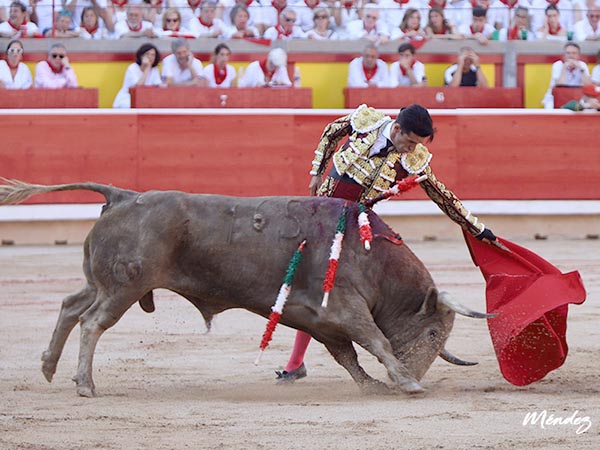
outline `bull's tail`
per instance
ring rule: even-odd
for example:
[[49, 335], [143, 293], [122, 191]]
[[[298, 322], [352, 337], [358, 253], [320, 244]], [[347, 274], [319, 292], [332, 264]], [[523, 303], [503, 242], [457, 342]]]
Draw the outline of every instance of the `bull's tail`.
[[39, 185], [26, 183], [21, 181], [8, 179], [0, 177], [0, 194], [0, 205], [17, 204], [26, 200], [35, 195], [59, 191], [82, 190], [94, 191], [103, 195], [107, 199], [107, 204], [111, 204], [137, 193], [133, 191], [125, 190], [106, 185], [91, 182], [55, 185]]

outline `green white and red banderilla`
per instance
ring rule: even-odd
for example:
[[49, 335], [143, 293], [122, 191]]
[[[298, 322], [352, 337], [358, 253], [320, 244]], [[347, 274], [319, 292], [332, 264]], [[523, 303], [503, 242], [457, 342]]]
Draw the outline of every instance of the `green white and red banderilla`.
[[376, 197], [365, 202], [365, 207], [371, 208], [375, 204], [382, 200], [384, 200], [396, 195], [402, 192], [405, 192], [413, 188], [426, 179], [427, 179], [427, 175], [422, 175], [418, 177], [414, 176], [405, 178], [399, 181], [393, 186], [380, 194]]
[[259, 363], [262, 355], [272, 338], [273, 333], [278, 323], [283, 312], [283, 309], [291, 291], [292, 282], [296, 271], [302, 259], [302, 252], [306, 244], [306, 240], [303, 240], [294, 253], [291, 259], [287, 269], [283, 284], [281, 286], [275, 303], [273, 307], [260, 344], [260, 351], [255, 361], [255, 366]]
[[332, 289], [334, 284], [338, 266], [338, 261], [341, 253], [343, 241], [346, 229], [346, 215], [348, 208], [348, 202], [344, 206], [337, 223], [335, 235], [331, 246], [328, 266], [323, 284], [323, 288], [324, 294], [321, 307], [327, 308], [329, 295]]

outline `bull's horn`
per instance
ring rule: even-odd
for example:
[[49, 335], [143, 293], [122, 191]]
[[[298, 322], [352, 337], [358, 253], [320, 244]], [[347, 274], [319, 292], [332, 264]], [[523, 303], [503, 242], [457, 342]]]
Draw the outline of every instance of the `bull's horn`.
[[453, 300], [447, 292], [441, 292], [438, 297], [438, 301], [446, 306], [455, 312], [462, 315], [473, 318], [492, 318], [496, 316], [496, 314], [490, 314], [482, 313], [472, 310], [461, 304]]
[[443, 349], [439, 354], [440, 357], [449, 363], [461, 366], [471, 366], [479, 364], [476, 362], [471, 362], [463, 360], [453, 355], [445, 349]]

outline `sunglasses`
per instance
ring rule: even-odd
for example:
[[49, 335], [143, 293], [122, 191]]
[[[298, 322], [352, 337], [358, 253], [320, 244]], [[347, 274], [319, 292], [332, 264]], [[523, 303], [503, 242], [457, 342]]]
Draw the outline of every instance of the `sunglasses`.
[[324, 15], [319, 15], [315, 16], [315, 19], [327, 19], [328, 17]]
[[23, 53], [23, 49], [21, 48], [11, 48], [6, 52], [9, 54], [21, 54]]
[[60, 54], [52, 53], [50, 56], [55, 59], [58, 58], [62, 59], [67, 56], [64, 54]]
[[283, 19], [287, 22], [295, 22], [295, 18], [292, 18], [286, 17]]
[[172, 19], [167, 18], [166, 21], [168, 23], [180, 22], [178, 21], [180, 20], [176, 18]]
[[365, 17], [365, 18], [370, 19], [378, 19], [378, 17], [373, 15], [368, 15], [368, 13]]
[[588, 16], [591, 18], [600, 18], [600, 14], [589, 14]]

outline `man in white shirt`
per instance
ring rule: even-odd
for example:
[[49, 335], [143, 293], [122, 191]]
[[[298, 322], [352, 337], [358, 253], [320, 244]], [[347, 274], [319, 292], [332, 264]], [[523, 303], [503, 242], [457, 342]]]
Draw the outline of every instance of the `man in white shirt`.
[[202, 0], [200, 7], [200, 14], [198, 18], [191, 18], [187, 23], [187, 28], [191, 33], [193, 35], [200, 38], [216, 38], [222, 35], [226, 31], [226, 27], [223, 21], [216, 17], [216, 10], [217, 4], [215, 0]]
[[459, 33], [463, 35], [467, 39], [474, 38], [482, 45], [486, 45], [494, 32], [494, 27], [487, 22], [487, 10], [479, 5], [472, 8], [472, 20], [471, 24], [459, 26]]
[[350, 62], [349, 69], [347, 87], [387, 87], [389, 84], [389, 77], [387, 65], [383, 60], [379, 59], [379, 53], [377, 47], [373, 44], [368, 44], [365, 48], [361, 57], [357, 57]]
[[127, 8], [127, 15], [125, 20], [118, 21], [115, 25], [115, 33], [114, 31], [115, 38], [122, 38], [133, 37], [137, 38], [150, 37], [158, 37], [158, 33], [155, 31], [152, 23], [148, 21], [143, 20], [143, 12], [141, 6], [137, 5], [129, 5]]
[[579, 42], [588, 41], [596, 41], [600, 40], [600, 4], [597, 3], [589, 9], [586, 15], [586, 18], [578, 22], [574, 26], [574, 39]]
[[552, 66], [552, 73], [549, 88], [542, 102], [545, 109], [550, 109], [554, 108], [554, 99], [552, 93], [552, 89], [556, 86], [582, 86], [591, 83], [590, 73], [587, 64], [580, 60], [580, 49], [579, 45], [573, 42], [569, 42], [565, 44], [563, 52], [563, 59], [555, 62]]
[[378, 5], [373, 3], [367, 3], [362, 10], [362, 20], [356, 20], [348, 23], [346, 27], [346, 37], [349, 39], [365, 39], [378, 44], [383, 44], [389, 41], [390, 35], [389, 31], [384, 21], [380, 19], [380, 13]]
[[398, 50], [399, 56], [398, 61], [393, 63], [390, 68], [390, 87], [407, 86], [424, 86], [428, 83], [425, 74], [425, 65], [415, 59], [415, 49], [413, 45], [409, 43], [404, 43], [399, 46]]
[[203, 67], [201, 61], [194, 57], [190, 50], [187, 40], [178, 37], [171, 44], [172, 54], [164, 58], [162, 62], [162, 75], [168, 86], [207, 86], [207, 81], [204, 76]]
[[249, 64], [243, 75], [238, 81], [238, 87], [269, 87], [273, 86], [280, 87], [291, 87], [292, 83], [289, 77], [287, 69], [287, 54], [282, 48], [275, 48], [270, 51], [266, 59], [261, 61], [255, 61]]
[[9, 11], [9, 18], [7, 21], [0, 24], [0, 37], [13, 38], [30, 37], [34, 35], [38, 32], [38, 28], [36, 24], [27, 20], [26, 14], [27, 10], [26, 6], [22, 3], [18, 1], [14, 1], [10, 4]]
[[286, 8], [280, 13], [279, 24], [273, 27], [269, 27], [264, 33], [263, 38], [273, 40], [288, 40], [301, 38], [305, 38], [306, 35], [299, 26], [295, 24], [297, 17], [296, 12], [291, 8]]
[[78, 81], [75, 73], [70, 64], [67, 54], [67, 50], [63, 44], [57, 43], [50, 47], [47, 58], [47, 60], [39, 62], [36, 66], [35, 73], [35, 87], [49, 89], [74, 88], [78, 87]]

